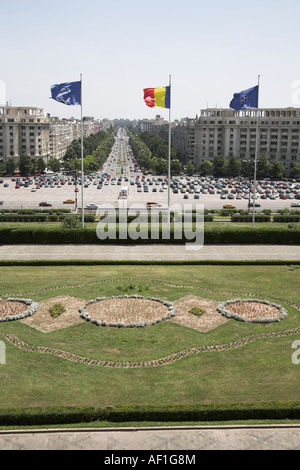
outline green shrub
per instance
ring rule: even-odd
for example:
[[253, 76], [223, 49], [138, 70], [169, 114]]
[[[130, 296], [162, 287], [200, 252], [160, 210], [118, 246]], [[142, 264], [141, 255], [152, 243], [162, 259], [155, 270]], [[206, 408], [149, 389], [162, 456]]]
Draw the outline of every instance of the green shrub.
[[65, 307], [60, 303], [56, 303], [56, 304], [52, 306], [49, 310], [49, 312], [52, 318], [56, 318], [60, 316], [60, 315], [66, 311]]
[[[245, 215], [235, 214], [231, 216], [231, 221], [234, 222], [252, 222], [253, 217], [251, 214]], [[270, 215], [262, 214], [255, 214], [255, 221], [258, 222], [270, 222], [271, 218]]]
[[117, 407], [113, 406], [101, 408], [85, 407], [61, 407], [13, 409], [0, 409], [0, 426], [25, 426], [50, 425], [82, 423], [91, 423], [97, 421], [122, 422], [158, 422], [211, 421], [260, 420], [300, 420], [300, 402], [260, 402], [258, 403], [225, 403], [189, 405], [143, 406], [125, 405]]
[[189, 311], [189, 313], [190, 313], [198, 317], [202, 316], [205, 312], [205, 310], [195, 306], [196, 307], [192, 307]]
[[276, 222], [299, 222], [300, 220], [300, 213], [299, 215], [293, 214], [288, 214], [284, 215], [274, 215], [273, 217], [273, 221]]

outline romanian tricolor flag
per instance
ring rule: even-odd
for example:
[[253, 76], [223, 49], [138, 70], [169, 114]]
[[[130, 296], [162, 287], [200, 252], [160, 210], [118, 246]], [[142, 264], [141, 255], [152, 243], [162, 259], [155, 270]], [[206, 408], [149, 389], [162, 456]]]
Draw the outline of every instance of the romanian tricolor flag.
[[147, 106], [151, 107], [151, 108], [155, 107], [164, 108], [170, 108], [170, 86], [164, 86], [166, 87], [152, 88], [145, 88], [144, 91], [144, 100]]

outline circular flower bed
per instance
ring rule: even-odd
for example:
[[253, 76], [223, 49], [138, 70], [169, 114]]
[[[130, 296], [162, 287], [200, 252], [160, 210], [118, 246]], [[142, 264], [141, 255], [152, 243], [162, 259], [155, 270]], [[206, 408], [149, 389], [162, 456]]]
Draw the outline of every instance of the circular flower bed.
[[219, 304], [217, 309], [220, 313], [228, 318], [234, 318], [234, 319], [246, 322], [265, 323], [269, 323], [279, 321], [286, 317], [287, 313], [285, 309], [279, 305], [264, 300], [250, 299], [232, 299]]
[[171, 302], [152, 297], [147, 298], [137, 295], [126, 295], [122, 296], [117, 296], [108, 298], [104, 297], [99, 297], [90, 301], [83, 307], [79, 308], [80, 317], [98, 326], [120, 327], [142, 327], [152, 325], [168, 319], [175, 316], [175, 308]]
[[34, 314], [37, 310], [38, 304], [30, 299], [16, 298], [9, 298], [5, 301], [0, 298], [0, 322], [9, 321], [13, 321], [23, 319]]

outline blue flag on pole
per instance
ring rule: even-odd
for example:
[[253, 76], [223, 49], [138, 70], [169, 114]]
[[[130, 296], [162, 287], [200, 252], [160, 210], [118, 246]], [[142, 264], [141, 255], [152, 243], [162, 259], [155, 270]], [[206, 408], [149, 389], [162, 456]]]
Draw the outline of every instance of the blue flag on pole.
[[57, 101], [66, 105], [81, 105], [81, 81], [75, 81], [77, 82], [72, 82], [57, 84], [51, 86], [51, 95], [53, 99]]
[[230, 103], [230, 108], [237, 110], [241, 110], [251, 108], [258, 108], [258, 85], [256, 86], [248, 89], [234, 94], [232, 101]]

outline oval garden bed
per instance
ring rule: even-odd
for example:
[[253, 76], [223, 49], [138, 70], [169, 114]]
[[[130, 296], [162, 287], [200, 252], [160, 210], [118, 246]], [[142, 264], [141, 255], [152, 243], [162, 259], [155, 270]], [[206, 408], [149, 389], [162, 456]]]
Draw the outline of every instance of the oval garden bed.
[[262, 300], [252, 299], [233, 299], [219, 304], [217, 309], [220, 313], [228, 318], [232, 318], [241, 321], [259, 323], [269, 323], [279, 321], [286, 317], [287, 313], [285, 309], [279, 305]]
[[9, 298], [6, 300], [0, 299], [0, 322], [9, 321], [13, 321], [23, 319], [34, 314], [37, 310], [38, 304], [34, 302], [30, 299], [14, 298]]
[[80, 317], [99, 326], [119, 327], [142, 327], [152, 325], [171, 318], [175, 315], [175, 308], [171, 302], [152, 297], [145, 298], [137, 295], [128, 296], [120, 296], [108, 298], [104, 297], [89, 301], [85, 306], [79, 309]]

